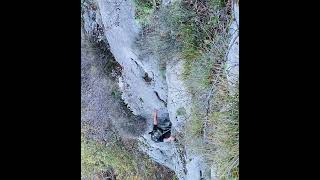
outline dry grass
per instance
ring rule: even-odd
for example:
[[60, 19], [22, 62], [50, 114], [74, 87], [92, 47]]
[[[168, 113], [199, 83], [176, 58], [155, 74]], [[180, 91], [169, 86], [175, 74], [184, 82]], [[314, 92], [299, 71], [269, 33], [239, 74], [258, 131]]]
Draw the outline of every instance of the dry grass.
[[239, 161], [239, 92], [233, 95], [228, 94], [220, 95], [221, 96], [225, 96], [224, 106], [220, 111], [210, 113], [207, 124], [207, 128], [213, 131], [208, 131], [207, 138], [209, 143], [215, 146], [216, 151], [213, 152], [209, 151], [205, 152], [209, 161], [216, 163], [219, 177], [227, 179], [231, 177], [234, 178], [238, 178], [239, 168], [238, 169]]
[[121, 140], [116, 133], [106, 142], [100, 142], [87, 139], [83, 133], [81, 136], [81, 177], [85, 179], [91, 179], [95, 176], [103, 176], [103, 174], [112, 174], [114, 178], [123, 180], [144, 179], [156, 180], [158, 176], [165, 177], [161, 179], [169, 180], [174, 177], [174, 173], [168, 169], [162, 166], [155, 163], [145, 154], [139, 151], [137, 143], [135, 140]]
[[238, 92], [232, 95], [227, 91], [221, 90], [219, 93], [217, 90], [211, 98], [210, 109], [207, 114], [203, 107], [206, 106], [195, 100], [192, 108], [194, 112], [187, 122], [184, 137], [184, 143], [191, 148], [193, 152], [203, 156], [209, 168], [213, 163], [217, 169], [217, 175], [222, 179], [227, 179], [231, 178], [238, 179], [239, 177], [239, 120], [239, 96]]
[[133, 162], [131, 156], [120, 146], [115, 142], [110, 143], [110, 145], [105, 146], [107, 145], [86, 139], [82, 134], [81, 139], [81, 177], [89, 177], [95, 174], [108, 169], [111, 167], [115, 170], [118, 178], [123, 179], [136, 175]]

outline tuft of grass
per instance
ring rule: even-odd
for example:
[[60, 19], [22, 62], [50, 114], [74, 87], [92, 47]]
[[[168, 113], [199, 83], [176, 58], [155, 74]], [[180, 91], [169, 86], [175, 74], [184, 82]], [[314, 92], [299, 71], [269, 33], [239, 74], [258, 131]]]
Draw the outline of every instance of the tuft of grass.
[[112, 96], [116, 99], [120, 99], [121, 97], [122, 92], [117, 89], [118, 88], [113, 88], [112, 92], [111, 93]]
[[160, 67], [160, 73], [161, 77], [165, 80], [166, 78], [166, 68], [164, 67]]
[[184, 107], [179, 107], [181, 108], [178, 108], [176, 113], [179, 117], [180, 116], [186, 115], [186, 111]]
[[225, 7], [228, 0], [208, 0], [208, 5], [209, 3], [210, 7], [218, 8], [222, 8]]
[[197, 112], [201, 111], [202, 110], [198, 109], [197, 108], [194, 104], [191, 110], [191, 116], [189, 120], [187, 121], [186, 128], [186, 132], [189, 133], [189, 136], [191, 139], [197, 137], [195, 138], [199, 138], [203, 136], [203, 127], [204, 129], [203, 122], [203, 116]]
[[135, 8], [136, 8], [135, 13], [135, 17], [138, 22], [144, 27], [148, 26], [150, 23], [150, 19], [157, 6], [157, 5], [159, 2], [148, 0], [134, 0]]
[[179, 180], [177, 176], [175, 174], [172, 179], [173, 180]]

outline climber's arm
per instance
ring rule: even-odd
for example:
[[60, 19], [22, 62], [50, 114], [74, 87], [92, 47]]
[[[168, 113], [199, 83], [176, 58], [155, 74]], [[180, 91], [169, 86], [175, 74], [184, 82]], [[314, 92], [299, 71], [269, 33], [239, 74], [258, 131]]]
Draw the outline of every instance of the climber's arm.
[[171, 136], [169, 138], [165, 138], [164, 137], [163, 142], [168, 142], [176, 140], [175, 139], [175, 137]]
[[156, 125], [158, 124], [157, 117], [157, 110], [155, 110], [153, 114], [154, 115], [153, 124]]

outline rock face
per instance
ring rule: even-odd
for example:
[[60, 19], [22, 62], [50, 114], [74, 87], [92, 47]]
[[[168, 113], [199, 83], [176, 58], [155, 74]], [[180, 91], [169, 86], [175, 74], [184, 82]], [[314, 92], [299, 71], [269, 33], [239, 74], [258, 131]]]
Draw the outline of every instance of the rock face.
[[158, 61], [153, 57], [148, 56], [141, 58], [138, 50], [134, 50], [134, 43], [139, 32], [139, 28], [134, 19], [134, 11], [132, 2], [128, 0], [116, 3], [110, 3], [109, 1], [101, 0], [97, 0], [98, 7], [99, 7], [102, 19], [102, 22], [105, 28], [105, 34], [111, 48], [111, 51], [116, 59], [121, 65], [123, 68], [123, 73], [120, 79], [120, 87], [123, 93], [122, 97], [132, 111], [136, 115], [142, 115], [148, 117], [151, 115], [154, 109], [158, 109], [165, 108], [167, 97], [167, 90], [165, 82], [161, 77], [160, 74]]
[[236, 3], [234, 3], [233, 6], [233, 14], [234, 18], [230, 28], [231, 40], [230, 39], [229, 50], [227, 56], [227, 67], [226, 69], [227, 73], [227, 77], [230, 85], [233, 89], [238, 80], [239, 76], [239, 5]]
[[[188, 117], [190, 117], [191, 112], [191, 95], [189, 94], [187, 89], [183, 82], [182, 77], [182, 69], [183, 61], [176, 61], [174, 60], [167, 63], [167, 73], [166, 73], [168, 88], [168, 109], [171, 119], [173, 126], [177, 132], [182, 132]], [[184, 149], [183, 158], [186, 161], [183, 161], [183, 167], [186, 172], [181, 179], [194, 180], [199, 180], [203, 177], [201, 172], [204, 172], [204, 168], [201, 163], [202, 159], [196, 155], [191, 153], [186, 146], [183, 146], [187, 149]]]
[[[103, 33], [110, 46], [110, 49], [116, 60], [122, 67], [122, 75], [119, 79], [119, 86], [122, 92], [122, 98], [134, 115], [139, 115], [149, 120], [149, 129], [139, 139], [141, 142], [141, 149], [147, 153], [151, 158], [163, 165], [175, 171], [179, 179], [184, 179], [186, 173], [184, 161], [184, 153], [183, 149], [179, 148], [173, 143], [156, 143], [151, 140], [148, 133], [152, 127], [152, 114], [155, 109], [159, 109], [159, 118], [167, 113], [167, 105], [172, 107], [172, 103], [168, 103], [168, 90], [166, 80], [161, 76], [159, 66], [159, 60], [155, 57], [148, 55], [141, 57], [139, 50], [134, 48], [135, 42], [140, 29], [134, 18], [134, 11], [132, 2], [128, 0], [124, 1], [113, 1], [98, 0], [92, 1], [88, 7], [95, 6], [92, 8], [88, 8], [88, 12], [84, 12], [83, 18], [85, 30], [87, 34], [97, 34], [102, 27]], [[170, 119], [175, 115], [175, 111], [169, 111]], [[176, 123], [172, 121], [174, 129]], [[168, 74], [169, 77], [173, 77], [173, 75]], [[103, 40], [103, 36], [99, 39]]]
[[187, 89], [184, 84], [182, 78], [182, 68], [183, 62], [181, 61], [176, 61], [174, 60], [167, 63], [167, 65], [166, 78], [168, 86], [168, 111], [170, 115], [173, 125], [178, 132], [180, 132], [183, 130], [186, 120], [186, 118], [190, 112], [191, 96], [188, 94]]

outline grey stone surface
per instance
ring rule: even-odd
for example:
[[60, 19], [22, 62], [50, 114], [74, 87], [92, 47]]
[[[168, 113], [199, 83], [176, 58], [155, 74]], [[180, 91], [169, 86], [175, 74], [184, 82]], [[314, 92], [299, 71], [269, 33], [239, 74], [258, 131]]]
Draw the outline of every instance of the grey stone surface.
[[[134, 9], [131, 1], [114, 1], [96, 0], [97, 7], [94, 13], [88, 12], [84, 21], [90, 25], [85, 25], [87, 33], [92, 34], [96, 25], [102, 26], [104, 34], [110, 46], [110, 49], [116, 60], [122, 67], [122, 75], [119, 79], [119, 86], [122, 92], [122, 98], [135, 115], [140, 115], [144, 117], [148, 120], [150, 131], [152, 127], [152, 114], [155, 108], [159, 110], [159, 118], [168, 113], [167, 106], [168, 93], [166, 81], [161, 77], [159, 67], [158, 61], [156, 57], [148, 56], [141, 57], [139, 50], [134, 47], [134, 43], [140, 30], [139, 26], [134, 19]], [[145, 152], [153, 159], [163, 165], [175, 171], [180, 179], [184, 179], [185, 176], [183, 151], [179, 152], [174, 142], [162, 143], [156, 143], [151, 140], [147, 130], [144, 135], [139, 138], [141, 142], [141, 149]], [[97, 22], [90, 22], [94, 19]], [[96, 18], [92, 18], [95, 14]], [[96, 88], [101, 90], [101, 87]]]
[[227, 71], [227, 76], [231, 90], [232, 90], [239, 81], [239, 8], [238, 4], [235, 3], [233, 6], [233, 13], [234, 19], [231, 25], [230, 30], [231, 38], [229, 46], [229, 51], [227, 55], [227, 61], [226, 66], [227, 64], [226, 73]]

